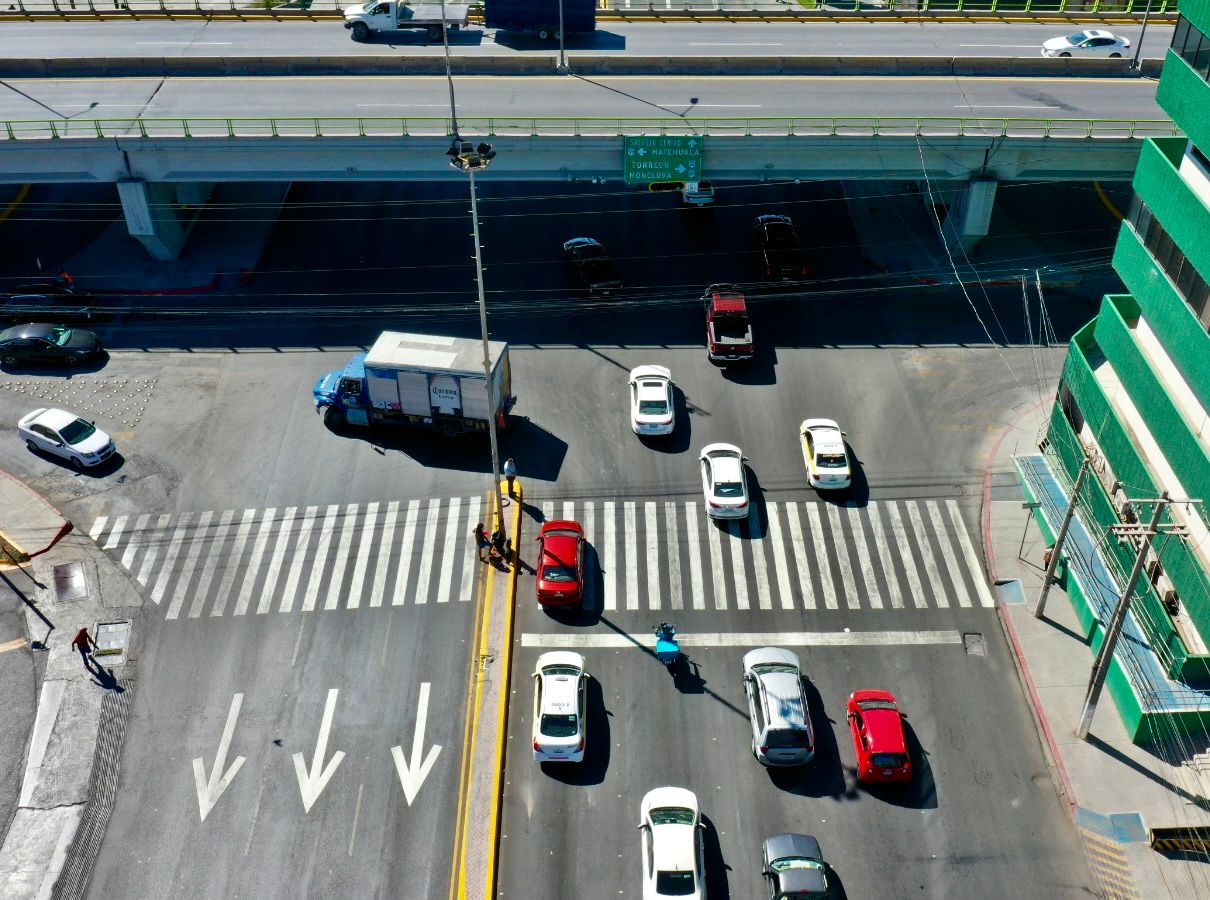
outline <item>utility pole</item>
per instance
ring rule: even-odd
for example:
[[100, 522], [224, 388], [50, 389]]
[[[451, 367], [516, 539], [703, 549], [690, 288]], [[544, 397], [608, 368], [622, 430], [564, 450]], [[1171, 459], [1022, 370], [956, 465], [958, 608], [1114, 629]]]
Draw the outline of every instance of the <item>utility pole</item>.
[[1143, 40], [1145, 35], [1152, 4], [1152, 0], [1147, 0], [1141, 31], [1135, 48], [1135, 52], [1130, 67], [1132, 70], [1140, 70], [1140, 57]]
[[1082, 740], [1087, 738], [1096, 709], [1129, 608], [1133, 593], [1143, 569], [1150, 545], [1150, 538], [1159, 533], [1162, 527], [1165, 533], [1185, 536], [1185, 527], [1176, 525], [1160, 526], [1159, 520], [1163, 510], [1174, 503], [1198, 503], [1202, 501], [1186, 499], [1172, 500], [1166, 490], [1159, 499], [1131, 500], [1132, 503], [1153, 503], [1155, 508], [1148, 526], [1128, 525], [1119, 525], [1111, 527], [1115, 534], [1140, 538], [1138, 553], [1124, 589], [1114, 609], [1101, 647], [1093, 667], [1084, 707], [1075, 735]]
[[1034, 615], [1038, 619], [1044, 618], [1044, 609], [1063, 547], [1078, 501], [1079, 492], [1090, 466], [1090, 459], [1086, 454], [1076, 479], [1068, 506], [1048, 559], [1042, 587], [1040, 591]]
[[566, 62], [565, 51], [564, 20], [564, 0], [559, 0], [558, 4], [559, 16], [559, 58], [557, 68], [558, 74], [569, 74], [569, 69]]

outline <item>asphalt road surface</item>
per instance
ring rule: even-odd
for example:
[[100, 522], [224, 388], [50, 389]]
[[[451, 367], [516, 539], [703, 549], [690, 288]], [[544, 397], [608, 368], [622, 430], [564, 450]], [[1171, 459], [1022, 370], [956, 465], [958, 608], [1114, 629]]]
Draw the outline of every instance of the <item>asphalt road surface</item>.
[[[569, 512], [592, 529], [594, 617], [558, 622], [535, 610], [530, 580], [520, 585], [517, 654], [503, 850], [505, 896], [518, 894], [524, 870], [554, 897], [608, 883], [610, 897], [635, 891], [635, 809], [640, 791], [664, 782], [694, 787], [711, 822], [710, 877], [737, 897], [753, 891], [756, 847], [767, 833], [790, 827], [816, 833], [850, 896], [870, 895], [886, 878], [929, 894], [1000, 895], [1010, 883], [1046, 897], [1082, 889], [1088, 879], [1045, 769], [994, 615], [976, 587], [977, 499], [985, 450], [1017, 411], [1051, 396], [1064, 348], [1032, 346], [1017, 287], [971, 291], [870, 282], [861, 241], [898, 238], [857, 234], [837, 184], [730, 186], [712, 211], [679, 209], [670, 197], [608, 187], [486, 184], [483, 208], [493, 336], [511, 341], [518, 406], [501, 451], [517, 459], [534, 516]], [[439, 896], [445, 892], [478, 566], [466, 542], [485, 479], [486, 445], [410, 435], [329, 433], [309, 405], [313, 381], [384, 327], [474, 335], [465, 199], [457, 185], [297, 185], [249, 283], [181, 300], [215, 312], [183, 319], [158, 317], [153, 298], [114, 301], [125, 311], [101, 326], [112, 356], [93, 373], [8, 372], [0, 410], [0, 464], [50, 496], [143, 586], [144, 635], [116, 805], [91, 886], [92, 896]], [[595, 680], [593, 761], [579, 773], [539, 773], [527, 757], [527, 671], [552, 633], [583, 639], [641, 633], [669, 614], [690, 634], [725, 636], [689, 652], [698, 669], [678, 685], [638, 649], [586, 647]], [[843, 632], [942, 633], [943, 644], [857, 636], [850, 647], [802, 649], [821, 740], [821, 759], [802, 776], [769, 777], [747, 756], [737, 679], [740, 633]], [[899, 690], [918, 743], [919, 790], [889, 800], [852, 789], [841, 714], [848, 691], [873, 684]], [[1002, 186], [994, 231], [1048, 230], [1051, 250], [1105, 258], [1118, 224], [1085, 186]], [[122, 457], [105, 470], [82, 477], [24, 450], [11, 425], [33, 403], [53, 402], [94, 416], [114, 434]], [[63, 251], [92, 235], [112, 201], [96, 186], [72, 196], [62, 188], [37, 188], [4, 227], [4, 272], [27, 271], [31, 237], [55, 235]], [[710, 279], [751, 281], [760, 354], [748, 370], [720, 371], [704, 359], [698, 291]], [[713, 440], [737, 441], [749, 453], [755, 522], [714, 533], [701, 520], [696, 451]], [[789, 211], [803, 230], [814, 281], [803, 290], [760, 292], [742, 236], [755, 212]], [[857, 485], [835, 506], [806, 490], [795, 425], [816, 412], [840, 419], [859, 465]], [[645, 361], [669, 365], [680, 388], [677, 431], [669, 442], [639, 443], [625, 424], [625, 372]], [[558, 259], [558, 242], [589, 228], [613, 250], [630, 291], [618, 304], [590, 304], [569, 285]], [[443, 748], [410, 804], [392, 747], [408, 757], [423, 707], [426, 746]], [[1097, 295], [1050, 294], [1047, 305], [1057, 334], [1065, 337], [1094, 313]], [[385, 292], [413, 314], [363, 312]], [[1048, 198], [1071, 212], [1060, 230], [1044, 226]], [[695, 601], [691, 543], [702, 556], [700, 610]], [[277, 303], [281, 313], [248, 317], [240, 309]], [[965, 633], [982, 635], [984, 655], [966, 652]], [[1015, 259], [1020, 243], [989, 244]], [[220, 208], [201, 230], [225, 228]], [[725, 566], [711, 565], [712, 532]], [[223, 790], [219, 775], [244, 760]], [[40, 222], [49, 208], [70, 221]]]
[[[594, 34], [569, 36], [566, 48], [572, 54], [596, 55], [622, 53], [649, 56], [925, 56], [994, 57], [1037, 56], [1043, 41], [1083, 26], [1017, 24], [743, 23], [643, 23], [601, 22]], [[367, 43], [355, 43], [339, 22], [196, 22], [141, 21], [123, 22], [6, 23], [0, 26], [0, 58], [129, 57], [353, 56], [393, 54], [440, 54], [443, 46], [419, 31], [390, 33]], [[457, 55], [552, 54], [554, 46], [531, 35], [505, 33], [474, 27], [451, 36], [450, 44]], [[1151, 25], [1147, 30], [1142, 56], [1161, 58], [1171, 40], [1172, 26]], [[1114, 26], [1113, 31], [1137, 42], [1140, 26]]]
[[[455, 81], [459, 116], [532, 117], [767, 117], [852, 115], [1025, 117], [1042, 118], [1166, 119], [1155, 101], [1156, 82], [1142, 79], [788, 77], [718, 78], [686, 77], [623, 77], [595, 78], [530, 76], [514, 77], [464, 77]], [[398, 116], [447, 117], [449, 88], [441, 77], [288, 77], [61, 79], [7, 81], [0, 95], [0, 119], [178, 117]], [[888, 108], [888, 94], [894, 94], [893, 107]]]

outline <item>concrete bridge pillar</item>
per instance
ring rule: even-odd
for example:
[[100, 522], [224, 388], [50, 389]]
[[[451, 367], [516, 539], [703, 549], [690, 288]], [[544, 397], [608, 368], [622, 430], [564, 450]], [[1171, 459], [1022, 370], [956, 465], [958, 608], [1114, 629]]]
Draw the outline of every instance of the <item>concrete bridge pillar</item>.
[[129, 233], [143, 244], [150, 256], [157, 261], [171, 261], [178, 258], [192, 228], [205, 205], [213, 187], [213, 183], [203, 182], [190, 183], [158, 182], [149, 183], [141, 179], [118, 180], [117, 186]]
[[997, 185], [997, 179], [989, 177], [972, 177], [959, 197], [952, 205], [943, 225], [943, 236], [947, 241], [959, 244], [965, 252], [970, 252], [989, 231]]

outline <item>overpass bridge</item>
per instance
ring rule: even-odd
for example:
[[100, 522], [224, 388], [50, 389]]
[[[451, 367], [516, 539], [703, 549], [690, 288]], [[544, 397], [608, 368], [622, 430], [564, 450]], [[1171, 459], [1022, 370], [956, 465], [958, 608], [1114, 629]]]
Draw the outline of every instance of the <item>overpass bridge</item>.
[[[458, 130], [463, 137], [489, 140], [499, 153], [485, 177], [494, 179], [605, 182], [622, 180], [624, 135], [699, 135], [704, 140], [704, 175], [713, 181], [899, 179], [966, 188], [947, 225], [956, 239], [971, 245], [987, 232], [997, 181], [1131, 180], [1143, 138], [1177, 134], [1170, 120], [1146, 119], [822, 116], [802, 117], [687, 118], [459, 117]], [[0, 122], [0, 183], [117, 183], [129, 230], [157, 260], [175, 258], [214, 183], [277, 181], [418, 181], [462, 178], [444, 156], [455, 128], [447, 117], [311, 117], [275, 118], [210, 117], [14, 120]]]

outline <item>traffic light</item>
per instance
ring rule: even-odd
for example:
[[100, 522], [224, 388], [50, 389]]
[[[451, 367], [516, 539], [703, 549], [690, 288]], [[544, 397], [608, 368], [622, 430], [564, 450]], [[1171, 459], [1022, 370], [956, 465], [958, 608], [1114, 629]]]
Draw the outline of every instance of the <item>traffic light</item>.
[[455, 139], [445, 154], [451, 158], [450, 165], [461, 170], [478, 169], [485, 168], [496, 155], [490, 144], [480, 142], [477, 146], [468, 141]]

